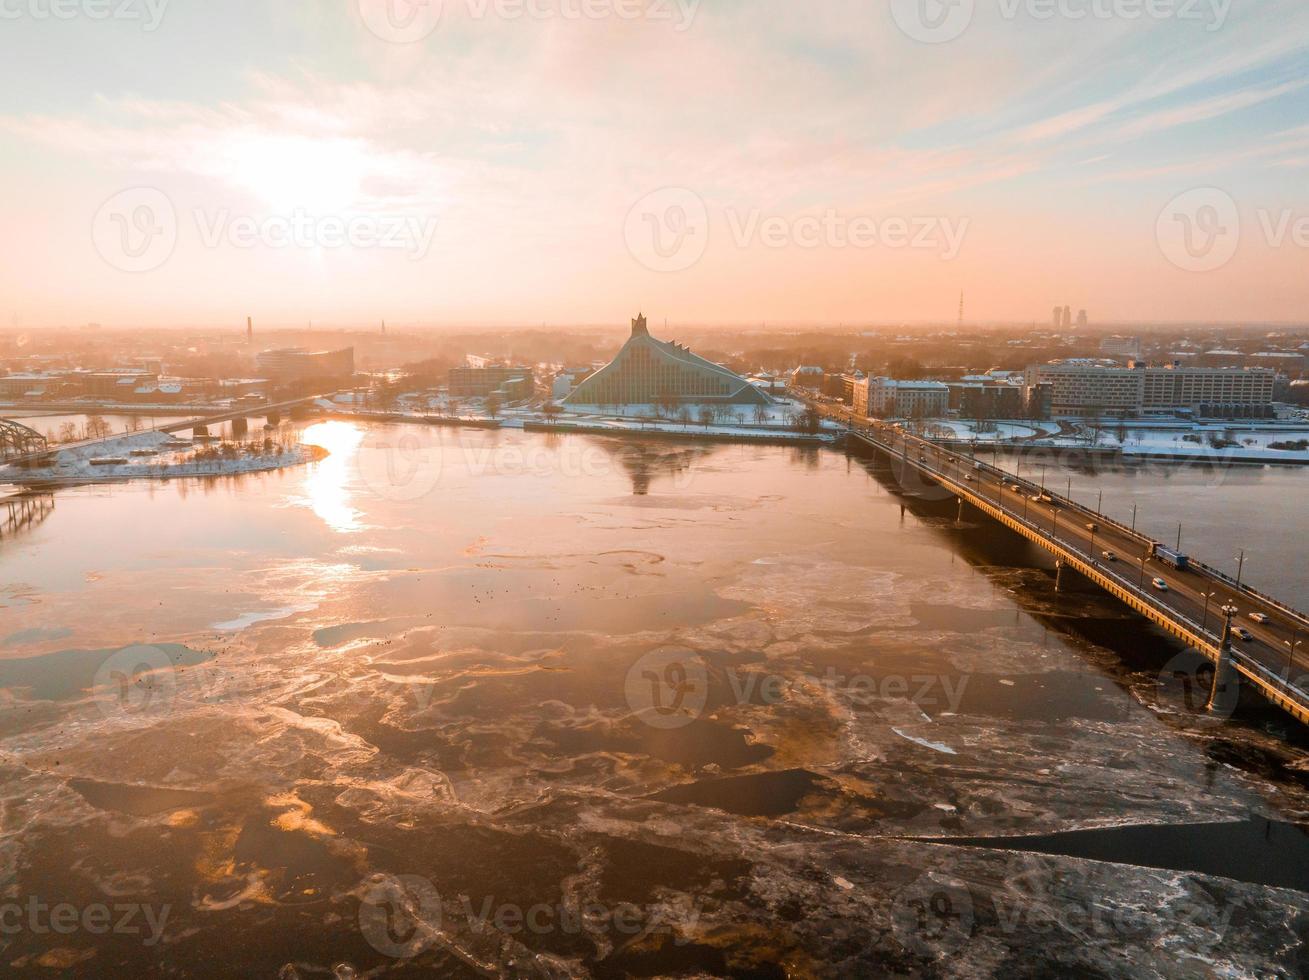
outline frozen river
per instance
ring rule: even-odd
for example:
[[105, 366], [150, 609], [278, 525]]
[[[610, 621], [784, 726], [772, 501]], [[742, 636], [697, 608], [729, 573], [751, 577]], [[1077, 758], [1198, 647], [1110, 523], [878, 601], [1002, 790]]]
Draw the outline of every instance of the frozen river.
[[1255, 702], [1225, 705], [1230, 721], [1197, 715], [1194, 661], [1166, 638], [1096, 593], [1057, 594], [1042, 558], [1010, 535], [941, 504], [902, 500], [872, 464], [830, 450], [665, 443], [469, 430], [370, 428], [330, 421], [305, 432], [333, 455], [312, 466], [230, 479], [70, 489], [0, 543], [0, 907], [0, 960], [16, 975], [258, 977], [543, 977], [1204, 976], [1298, 975], [1309, 903], [1307, 756], [1299, 731]]

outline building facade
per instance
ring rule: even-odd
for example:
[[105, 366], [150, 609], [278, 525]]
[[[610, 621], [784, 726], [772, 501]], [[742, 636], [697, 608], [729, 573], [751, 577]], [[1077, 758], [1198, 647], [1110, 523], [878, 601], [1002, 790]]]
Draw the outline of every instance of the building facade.
[[628, 341], [611, 362], [579, 385], [564, 401], [569, 405], [627, 405], [654, 404], [669, 399], [683, 403], [711, 403], [762, 405], [771, 404], [771, 399], [747, 380], [675, 343], [657, 340], [650, 336], [646, 318], [640, 314], [631, 324], [632, 332]]
[[289, 380], [305, 378], [348, 377], [354, 374], [354, 349], [350, 348], [334, 351], [322, 351], [312, 352], [304, 348], [282, 348], [263, 351], [256, 356], [256, 364], [260, 373], [269, 379], [280, 380]]
[[1187, 411], [1216, 416], [1259, 416], [1270, 412], [1274, 396], [1275, 372], [1271, 370], [1186, 367], [1177, 364], [1155, 367], [1138, 364], [1122, 367], [1091, 361], [1066, 361], [1029, 367], [1025, 375], [1028, 388], [1045, 383], [1051, 386], [1051, 408], [1054, 414], [1131, 416], [1147, 412]]
[[949, 407], [950, 389], [946, 384], [928, 381], [904, 381], [878, 377], [859, 379], [854, 385], [853, 406], [855, 415], [867, 418], [936, 418], [946, 416]]
[[448, 376], [449, 394], [456, 397], [488, 397], [493, 394], [509, 395], [517, 397], [515, 393], [527, 390], [525, 397], [530, 397], [535, 383], [534, 371], [531, 367], [500, 365], [476, 365], [471, 364], [451, 369]]

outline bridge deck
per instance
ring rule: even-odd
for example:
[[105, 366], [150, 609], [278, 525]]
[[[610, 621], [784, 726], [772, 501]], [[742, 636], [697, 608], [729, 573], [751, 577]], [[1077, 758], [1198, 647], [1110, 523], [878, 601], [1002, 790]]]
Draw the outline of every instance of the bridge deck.
[[[1028, 539], [1215, 662], [1220, 661], [1225, 605], [1237, 608], [1232, 624], [1248, 630], [1250, 641], [1233, 637], [1228, 660], [1238, 673], [1270, 700], [1306, 724], [1309, 719], [1309, 617], [1198, 562], [1182, 572], [1151, 556], [1156, 544], [1151, 538], [1047, 489], [1017, 478], [998, 468], [890, 427], [851, 430], [850, 437], [903, 462], [902, 480], [916, 474], [927, 481], [923, 487], [942, 488]], [[1265, 623], [1250, 619], [1250, 614], [1263, 614]]]

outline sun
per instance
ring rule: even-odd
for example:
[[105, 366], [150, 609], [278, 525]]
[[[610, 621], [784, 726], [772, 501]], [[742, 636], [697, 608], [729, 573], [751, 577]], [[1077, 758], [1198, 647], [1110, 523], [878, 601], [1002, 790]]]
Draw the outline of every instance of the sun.
[[368, 152], [360, 140], [255, 134], [237, 137], [229, 147], [233, 180], [256, 195], [280, 214], [300, 209], [315, 214], [338, 214], [351, 208], [359, 199], [363, 182], [368, 171]]

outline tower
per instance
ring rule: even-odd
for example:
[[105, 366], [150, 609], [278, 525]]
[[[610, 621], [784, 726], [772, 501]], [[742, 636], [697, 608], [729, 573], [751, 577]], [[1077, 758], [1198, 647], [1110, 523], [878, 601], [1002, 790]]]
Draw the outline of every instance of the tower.
[[253, 343], [253, 330], [252, 317], [247, 316], [247, 343]]
[[1062, 329], [1070, 329], [1072, 325], [1072, 316], [1071, 307], [1065, 306], [1062, 311]]

